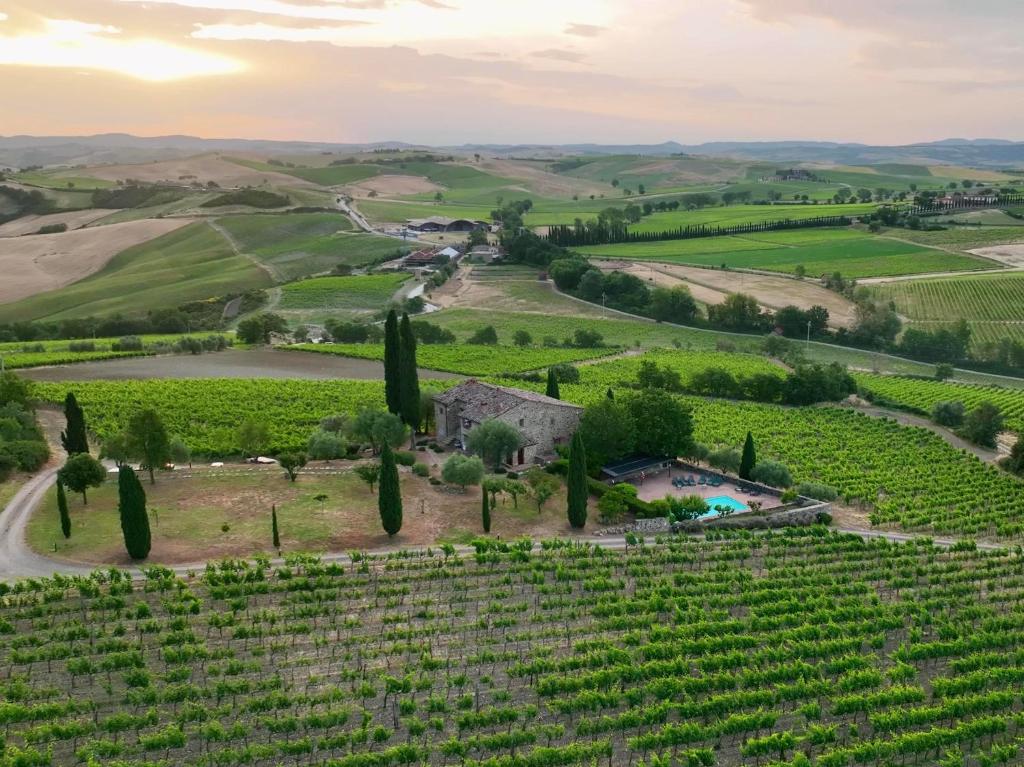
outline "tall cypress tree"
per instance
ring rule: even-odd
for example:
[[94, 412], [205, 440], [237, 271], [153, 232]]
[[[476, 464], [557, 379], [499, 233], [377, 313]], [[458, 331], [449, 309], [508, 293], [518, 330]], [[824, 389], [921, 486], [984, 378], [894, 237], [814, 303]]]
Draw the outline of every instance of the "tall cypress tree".
[[66, 452], [70, 455], [89, 452], [85, 419], [83, 410], [79, 405], [73, 392], [69, 392], [65, 397], [64, 411], [67, 425], [66, 430], [61, 433], [61, 442]]
[[482, 487], [482, 522], [484, 533], [490, 533], [491, 521], [489, 495], [486, 489]]
[[739, 470], [739, 477], [743, 479], [750, 480], [752, 471], [756, 464], [756, 454], [755, 447], [751, 432], [748, 430], [743, 448]]
[[384, 374], [386, 403], [388, 411], [396, 415], [402, 415], [400, 382], [401, 372], [401, 343], [398, 326], [398, 320], [396, 312], [392, 309], [388, 312], [384, 328]]
[[556, 399], [560, 399], [560, 394], [558, 381], [553, 369], [549, 368], [547, 372], [546, 396]]
[[134, 470], [129, 465], [122, 465], [119, 470], [118, 483], [120, 520], [127, 552], [133, 560], [144, 560], [151, 550], [151, 534], [146, 507], [146, 497], [145, 492]]
[[57, 480], [57, 502], [62, 533], [65, 539], [70, 538], [72, 525], [69, 514], [65, 490], [63, 483]]
[[571, 527], [575, 529], [581, 529], [585, 526], [587, 518], [587, 505], [589, 494], [585, 447], [580, 433], [578, 429], [571, 440], [567, 480], [568, 498], [568, 517]]
[[408, 314], [403, 314], [399, 328], [400, 351], [399, 376], [400, 407], [402, 420], [410, 427], [411, 437], [411, 445], [415, 444], [416, 433], [420, 420], [420, 410], [421, 406], [416, 357], [416, 340], [412, 330]]
[[278, 521], [276, 511], [276, 504], [272, 504], [272, 543], [274, 548], [279, 551], [281, 547], [279, 533]]
[[397, 467], [392, 450], [386, 443], [381, 454], [381, 466], [378, 491], [378, 505], [383, 528], [390, 538], [399, 532], [402, 526], [403, 517], [401, 493]]

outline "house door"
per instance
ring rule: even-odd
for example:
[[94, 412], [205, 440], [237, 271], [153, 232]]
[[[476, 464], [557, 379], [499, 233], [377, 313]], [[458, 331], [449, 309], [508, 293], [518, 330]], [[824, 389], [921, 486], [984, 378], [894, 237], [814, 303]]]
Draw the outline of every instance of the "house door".
[[525, 460], [525, 453], [524, 448], [519, 448], [517, 455], [517, 465], [522, 465]]

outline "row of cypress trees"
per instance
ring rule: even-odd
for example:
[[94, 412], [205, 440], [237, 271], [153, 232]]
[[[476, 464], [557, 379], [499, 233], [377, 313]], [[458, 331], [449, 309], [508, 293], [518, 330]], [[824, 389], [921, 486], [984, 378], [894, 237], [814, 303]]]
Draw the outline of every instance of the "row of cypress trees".
[[389, 412], [399, 416], [410, 429], [413, 445], [420, 420], [421, 407], [416, 356], [416, 341], [408, 314], [403, 314], [399, 322], [396, 311], [392, 309], [387, 315], [384, 331], [384, 371], [386, 404]]
[[[146, 494], [134, 470], [126, 464], [122, 464], [118, 471], [118, 509], [126, 549], [132, 560], [142, 560], [147, 558], [151, 549], [151, 533], [146, 505]], [[66, 395], [64, 406], [66, 427], [60, 436], [62, 445], [69, 456], [89, 454], [89, 448], [85, 415], [73, 391]], [[66, 540], [71, 536], [72, 526], [64, 483], [57, 479], [57, 503], [62, 534]]]

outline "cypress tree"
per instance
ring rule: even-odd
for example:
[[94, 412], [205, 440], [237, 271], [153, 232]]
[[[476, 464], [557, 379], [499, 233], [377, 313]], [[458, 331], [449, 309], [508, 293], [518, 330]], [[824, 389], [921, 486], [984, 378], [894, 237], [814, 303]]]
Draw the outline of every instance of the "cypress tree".
[[57, 502], [62, 533], [65, 539], [70, 538], [71, 532], [71, 521], [68, 510], [66, 495], [63, 483], [57, 480]]
[[399, 328], [400, 352], [399, 375], [400, 406], [402, 420], [410, 427], [411, 437], [411, 444], [415, 446], [415, 436], [420, 420], [420, 410], [421, 406], [416, 357], [416, 340], [412, 330], [408, 314], [403, 314]]
[[751, 473], [756, 464], [756, 453], [754, 443], [751, 432], [748, 430], [742, 453], [739, 471], [739, 477], [748, 480], [751, 478]]
[[151, 533], [146, 508], [146, 497], [145, 492], [134, 470], [129, 465], [122, 465], [119, 470], [118, 479], [120, 520], [127, 552], [133, 560], [144, 560], [151, 550]]
[[606, 396], [608, 400], [613, 400], [614, 402], [615, 397], [613, 389], [609, 387], [606, 392]]
[[388, 411], [396, 415], [401, 415], [402, 411], [401, 404], [400, 378], [401, 374], [401, 343], [396, 312], [392, 309], [388, 312], [384, 327], [384, 374], [386, 403]]
[[547, 373], [546, 396], [556, 399], [560, 399], [560, 395], [558, 381], [553, 369], [549, 368]]
[[585, 526], [587, 518], [587, 505], [589, 494], [587, 479], [586, 453], [581, 434], [578, 430], [573, 437], [570, 447], [567, 481], [568, 491], [568, 517], [571, 527], [575, 529], [581, 529]]
[[385, 444], [381, 454], [381, 467], [378, 491], [378, 505], [383, 528], [390, 538], [399, 532], [402, 526], [402, 504], [401, 493], [397, 468], [393, 453], [389, 445]]
[[489, 498], [487, 490], [482, 488], [482, 522], [484, 533], [490, 533], [491, 524], [490, 507]]
[[65, 397], [64, 410], [67, 425], [66, 430], [61, 433], [61, 439], [62, 445], [69, 456], [80, 453], [89, 453], [86, 425], [83, 410], [79, 405], [73, 392], [69, 392]]
[[272, 543], [274, 548], [279, 551], [281, 547], [279, 533], [278, 521], [276, 511], [276, 504], [272, 504]]

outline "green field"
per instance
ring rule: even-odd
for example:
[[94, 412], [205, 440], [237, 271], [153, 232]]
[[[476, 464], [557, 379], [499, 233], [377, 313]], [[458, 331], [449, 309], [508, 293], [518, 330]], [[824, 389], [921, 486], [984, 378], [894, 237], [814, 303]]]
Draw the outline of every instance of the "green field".
[[[543, 314], [467, 309], [447, 309], [430, 315], [428, 320], [452, 331], [459, 340], [464, 340], [481, 328], [491, 324], [496, 329], [500, 343], [510, 343], [516, 330], [527, 330], [536, 341], [548, 337], [559, 340], [571, 335], [578, 329], [591, 329], [601, 333], [606, 343], [618, 346], [651, 348], [679, 346], [690, 350], [712, 350], [723, 344], [736, 351], [759, 353], [764, 339], [756, 335], [746, 335], [694, 328], [678, 327], [635, 319], [608, 319], [579, 316], [548, 316]], [[929, 376], [934, 373], [934, 365], [927, 364], [862, 350], [815, 342], [803, 346], [808, 359], [820, 362], [835, 362], [855, 368], [877, 372]], [[997, 382], [1007, 386], [1024, 387], [1024, 379], [1010, 379], [965, 371], [957, 371], [957, 379], [986, 385]]]
[[710, 226], [732, 226], [742, 224], [791, 219], [800, 220], [825, 216], [843, 216], [854, 217], [873, 212], [877, 206], [872, 203], [862, 204], [826, 205], [787, 205], [783, 204], [763, 205], [738, 205], [711, 207], [690, 211], [655, 212], [630, 227], [630, 231], [639, 233], [665, 231], [687, 226], [705, 225]]
[[380, 167], [369, 164], [347, 164], [335, 166], [309, 167], [288, 167], [254, 160], [232, 157], [227, 159], [239, 165], [260, 171], [290, 175], [317, 184], [325, 186], [332, 186], [356, 182], [379, 174]]
[[44, 319], [49, 320], [114, 314], [141, 315], [152, 309], [177, 306], [183, 303], [269, 286], [272, 282], [268, 274], [246, 258], [235, 253], [221, 235], [205, 223], [197, 222], [119, 253], [101, 270], [81, 281], [57, 290], [39, 294], [17, 302], [0, 306], [0, 322]]
[[945, 325], [962, 318], [969, 322], [972, 330], [972, 347], [977, 348], [983, 344], [1006, 338], [1021, 340], [1024, 335], [1024, 273], [1008, 272], [1004, 274], [990, 274], [922, 280], [899, 281], [877, 285], [873, 289], [879, 297], [895, 302], [897, 311], [910, 319], [910, 324], [926, 330]]
[[1024, 273], [1008, 272], [1004, 274], [991, 274], [886, 283], [875, 286], [874, 290], [884, 299], [894, 301], [899, 312], [914, 320], [949, 321], [957, 319], [996, 321], [1024, 321]]
[[[174, 343], [185, 337], [203, 339], [212, 336], [223, 335], [230, 342], [232, 337], [228, 334], [198, 332], [194, 334], [148, 334], [137, 337], [143, 342], [143, 349], [138, 351], [114, 351], [111, 345], [121, 339], [115, 338], [84, 339], [79, 341], [67, 340], [51, 340], [27, 342], [0, 342], [0, 354], [3, 358], [5, 369], [17, 369], [49, 365], [58, 365], [123, 357], [142, 356], [172, 352]], [[71, 350], [70, 345], [85, 343], [93, 345], [93, 350]]]
[[947, 550], [926, 541], [895, 544], [812, 528], [762, 536], [731, 534], [631, 547], [623, 552], [585, 545], [480, 542], [478, 554], [412, 550], [334, 563], [297, 555], [286, 564], [222, 562], [190, 577], [153, 567], [139, 583], [117, 573], [25, 582], [0, 605], [0, 657], [13, 676], [6, 737], [10, 764], [264, 765], [534, 767], [653, 764], [692, 767], [1017, 764], [1021, 755], [1019, 699], [1019, 559], [1010, 551]]
[[991, 402], [1002, 410], [1008, 430], [1024, 432], [1024, 391], [993, 386], [966, 385], [947, 381], [927, 380], [890, 376], [866, 375], [855, 372], [854, 376], [861, 388], [889, 402], [912, 408], [924, 414], [930, 414], [936, 402], [961, 401], [969, 410], [984, 402]]
[[284, 310], [362, 311], [378, 311], [387, 306], [398, 289], [410, 278], [410, 274], [381, 274], [375, 275], [318, 277], [287, 284], [282, 289], [282, 295], [279, 307]]
[[23, 171], [12, 175], [11, 180], [25, 185], [57, 190], [84, 190], [105, 189], [115, 187], [117, 182], [83, 175], [77, 175], [80, 171], [74, 169], [65, 168], [52, 170]]
[[[927, 245], [949, 248], [955, 250], [965, 250], [1009, 243], [1024, 241], [1024, 230], [1017, 226], [1005, 227], [956, 227], [943, 230], [933, 231], [902, 229], [883, 229], [883, 234]], [[989, 266], [994, 267], [1000, 264], [990, 261]]]
[[[851, 278], [979, 269], [989, 267], [991, 263], [974, 257], [932, 249], [883, 237], [842, 238], [837, 241], [824, 240], [820, 242], [786, 247], [767, 248], [762, 246], [772, 241], [761, 239], [761, 234], [742, 237], [746, 242], [735, 251], [721, 250], [721, 242], [703, 246], [694, 240], [665, 241], [648, 243], [625, 243], [585, 247], [578, 249], [595, 257], [622, 258], [708, 266], [755, 269], [793, 273], [797, 266], [803, 265], [809, 277], [840, 271], [844, 277]], [[706, 253], [699, 252], [702, 247], [711, 248]]]
[[[446, 344], [430, 345], [420, 344], [417, 348], [417, 362], [422, 368], [468, 375], [486, 376], [521, 373], [534, 370], [540, 370], [559, 363], [570, 363], [593, 359], [618, 352], [618, 348], [588, 349], [516, 347], [510, 345], [500, 346], [461, 344]], [[301, 344], [287, 347], [294, 350], [376, 360], [384, 360], [384, 344]]]
[[314, 213], [229, 216], [219, 219], [219, 223], [233, 236], [242, 251], [251, 255], [269, 267], [283, 282], [330, 270], [337, 265], [364, 266], [390, 257], [404, 247], [394, 239], [352, 232], [353, 225], [348, 218], [339, 213]]

